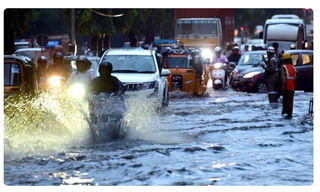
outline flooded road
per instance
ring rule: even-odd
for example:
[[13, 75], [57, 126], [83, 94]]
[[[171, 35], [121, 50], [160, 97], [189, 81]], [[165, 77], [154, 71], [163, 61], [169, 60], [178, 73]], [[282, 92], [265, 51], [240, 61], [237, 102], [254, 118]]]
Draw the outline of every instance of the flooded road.
[[269, 106], [266, 94], [251, 94], [229, 90], [223, 91], [214, 91], [210, 89], [209, 96], [204, 98], [192, 98], [177, 94], [172, 96], [168, 107], [159, 113], [144, 100], [127, 103], [128, 111], [124, 118], [127, 125], [125, 138], [103, 143], [90, 143], [88, 136], [89, 131], [87, 123], [76, 113], [66, 117], [69, 121], [63, 122], [64, 130], [58, 129], [56, 122], [54, 131], [48, 128], [48, 124], [32, 126], [42, 126], [41, 131], [28, 132], [29, 128], [20, 132], [7, 124], [5, 128], [4, 181], [6, 185], [132, 185], [195, 185], [199, 186], [216, 185], [228, 186], [233, 185], [311, 185], [313, 181], [313, 117], [308, 115], [309, 99], [313, 97], [313, 93], [296, 92], [294, 100], [293, 119], [287, 120], [281, 117], [281, 104], [277, 109], [273, 109]]

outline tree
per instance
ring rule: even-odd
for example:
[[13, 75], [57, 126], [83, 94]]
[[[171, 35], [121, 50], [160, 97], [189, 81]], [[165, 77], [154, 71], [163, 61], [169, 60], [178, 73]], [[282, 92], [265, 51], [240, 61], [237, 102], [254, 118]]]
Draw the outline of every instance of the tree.
[[20, 35], [27, 30], [27, 29], [28, 20], [32, 17], [32, 13], [30, 9], [6, 9], [4, 12], [4, 54], [13, 54], [15, 50], [14, 49], [14, 38]]

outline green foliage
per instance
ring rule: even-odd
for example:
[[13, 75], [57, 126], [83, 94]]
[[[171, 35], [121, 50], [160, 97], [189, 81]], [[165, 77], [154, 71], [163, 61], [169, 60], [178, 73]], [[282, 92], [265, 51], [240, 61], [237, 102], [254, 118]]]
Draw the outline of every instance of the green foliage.
[[13, 33], [14, 36], [17, 36], [21, 34], [27, 30], [28, 28], [28, 20], [32, 18], [32, 13], [30, 9], [6, 9], [4, 12], [4, 21], [5, 27]]

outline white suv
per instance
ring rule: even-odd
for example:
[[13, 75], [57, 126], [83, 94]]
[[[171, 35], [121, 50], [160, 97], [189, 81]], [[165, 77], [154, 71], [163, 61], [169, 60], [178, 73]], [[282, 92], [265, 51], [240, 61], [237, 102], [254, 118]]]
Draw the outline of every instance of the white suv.
[[122, 82], [125, 89], [125, 94], [130, 95], [134, 95], [138, 93], [139, 96], [143, 96], [148, 98], [151, 97], [157, 98], [156, 100], [156, 104], [162, 106], [167, 106], [169, 102], [168, 93], [169, 95], [167, 75], [168, 77], [170, 75], [170, 71], [166, 69], [161, 69], [158, 64], [156, 57], [155, 52], [151, 50], [145, 50], [141, 48], [123, 48], [119, 49], [111, 49], [106, 51], [101, 58], [100, 63], [108, 62], [112, 63], [113, 69], [112, 75], [118, 78]]

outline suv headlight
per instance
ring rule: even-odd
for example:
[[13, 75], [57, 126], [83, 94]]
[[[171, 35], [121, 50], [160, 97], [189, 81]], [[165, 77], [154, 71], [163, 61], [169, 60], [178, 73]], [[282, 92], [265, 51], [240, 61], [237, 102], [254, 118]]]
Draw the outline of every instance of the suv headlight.
[[247, 79], [247, 78], [251, 78], [256, 75], [262, 73], [259, 71], [255, 71], [257, 72], [250, 72], [244, 75], [243, 77]]
[[158, 82], [157, 81], [154, 81], [150, 82], [144, 82], [142, 85], [142, 89], [141, 87], [142, 90], [149, 89], [153, 89], [157, 87], [158, 87]]

